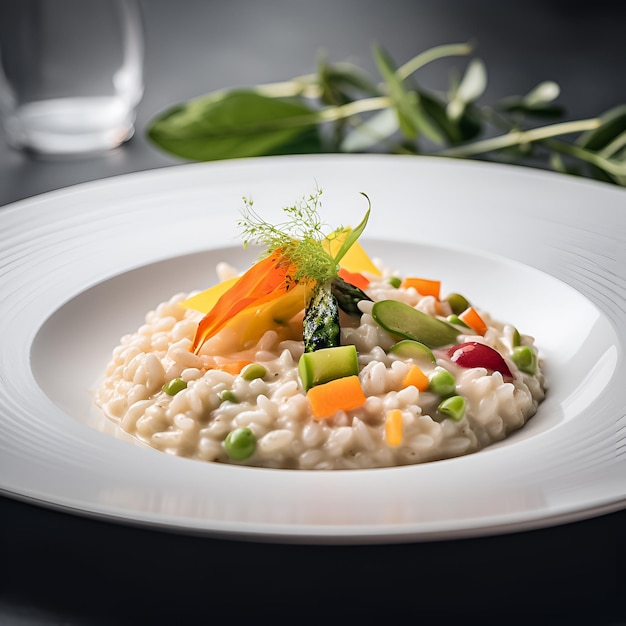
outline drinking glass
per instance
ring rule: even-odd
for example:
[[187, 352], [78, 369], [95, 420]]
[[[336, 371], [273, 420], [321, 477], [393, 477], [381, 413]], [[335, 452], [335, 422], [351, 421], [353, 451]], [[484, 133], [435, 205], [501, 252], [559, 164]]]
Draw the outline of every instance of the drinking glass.
[[134, 132], [136, 108], [143, 95], [143, 30], [138, 0], [1, 0], [0, 5], [0, 112], [8, 143], [14, 147], [43, 155], [77, 155], [115, 148], [131, 138]]

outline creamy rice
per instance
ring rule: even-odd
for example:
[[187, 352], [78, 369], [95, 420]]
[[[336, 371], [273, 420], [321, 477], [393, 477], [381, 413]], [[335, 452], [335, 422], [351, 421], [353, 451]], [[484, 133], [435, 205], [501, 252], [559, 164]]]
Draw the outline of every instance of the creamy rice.
[[[328, 419], [315, 419], [298, 374], [298, 362], [303, 350], [300, 314], [282, 334], [269, 329], [256, 344], [234, 353], [237, 340], [228, 326], [207, 342], [196, 356], [190, 350], [202, 314], [180, 304], [188, 294], [178, 294], [146, 315], [145, 322], [136, 332], [124, 336], [114, 351], [103, 381], [94, 394], [95, 404], [128, 435], [163, 452], [204, 461], [264, 467], [314, 470], [374, 468], [413, 464], [459, 456], [478, 451], [524, 425], [544, 398], [545, 383], [540, 360], [534, 376], [519, 370], [511, 358], [515, 328], [478, 309], [489, 329], [483, 336], [468, 334], [458, 336], [458, 342], [475, 341], [493, 347], [503, 356], [513, 376], [513, 381], [483, 367], [464, 368], [452, 363], [443, 350], [434, 350], [437, 361], [429, 369], [444, 368], [456, 377], [456, 394], [465, 398], [467, 408], [462, 420], [443, 418], [436, 410], [439, 399], [434, 393], [401, 384], [413, 361], [386, 353], [396, 341], [373, 320], [371, 313], [373, 302], [361, 301], [361, 320], [342, 315], [341, 344], [355, 344], [358, 353], [360, 382], [367, 399], [363, 406], [346, 412], [341, 410]], [[367, 276], [372, 280], [365, 291], [373, 300], [398, 299], [430, 315], [443, 313], [434, 296], [422, 296], [413, 289], [402, 289], [389, 286], [390, 269], [382, 268], [382, 276]], [[236, 428], [249, 428], [258, 442], [253, 455], [242, 461], [233, 461], [227, 454], [224, 442], [228, 434]], [[262, 363], [267, 375], [250, 381], [217, 368], [219, 364], [239, 359]], [[401, 410], [402, 436], [400, 444], [391, 446], [386, 439], [385, 418], [392, 409]], [[188, 386], [172, 396], [161, 390], [168, 380], [182, 378]], [[222, 279], [235, 274], [234, 269], [222, 264], [217, 268]], [[538, 354], [532, 336], [521, 335], [521, 342]], [[230, 391], [237, 402], [221, 400], [223, 391]]]

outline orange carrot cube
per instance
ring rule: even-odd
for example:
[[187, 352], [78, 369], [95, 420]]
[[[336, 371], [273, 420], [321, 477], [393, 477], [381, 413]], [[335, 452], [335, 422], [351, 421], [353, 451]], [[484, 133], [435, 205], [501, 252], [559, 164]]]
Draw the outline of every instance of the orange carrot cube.
[[398, 409], [393, 409], [387, 413], [385, 421], [385, 437], [387, 444], [394, 447], [401, 444], [403, 436], [403, 432], [402, 411]]
[[438, 280], [434, 280], [417, 277], [405, 277], [400, 286], [405, 289], [412, 287], [420, 294], [424, 296], [431, 295], [438, 299], [440, 298], [440, 294], [441, 282]]
[[471, 306], [464, 311], [459, 315], [459, 319], [460, 319], [471, 328], [478, 334], [482, 336], [485, 334], [488, 329], [486, 323], [477, 311]]
[[420, 391], [426, 391], [429, 385], [429, 378], [421, 369], [418, 365], [412, 364], [402, 383], [403, 388], [410, 386], [415, 386]]
[[361, 386], [358, 376], [354, 375], [335, 379], [323, 384], [317, 385], [308, 390], [307, 395], [309, 400], [315, 417], [319, 419], [331, 418], [338, 410], [348, 411], [357, 408], [365, 403], [366, 399]]

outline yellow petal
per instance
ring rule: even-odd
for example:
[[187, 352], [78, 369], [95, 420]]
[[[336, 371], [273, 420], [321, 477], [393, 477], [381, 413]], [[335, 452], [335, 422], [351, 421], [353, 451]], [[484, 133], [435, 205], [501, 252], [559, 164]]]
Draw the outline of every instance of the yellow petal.
[[[223, 293], [227, 291], [239, 278], [235, 277], [217, 284], [202, 292], [187, 299], [180, 304], [184, 306], [206, 314], [211, 310]], [[357, 240], [351, 247], [340, 262], [340, 266], [348, 271], [357, 273], [366, 272], [380, 276], [381, 272], [374, 264], [362, 246]], [[348, 228], [331, 239], [325, 239], [322, 243], [327, 251], [333, 256], [338, 252], [349, 232]]]
[[235, 278], [229, 279], [217, 284], [208, 289], [197, 294], [180, 303], [185, 307], [196, 310], [206, 314], [211, 310], [218, 300], [238, 279], [236, 276]]
[[[258, 341], [268, 329], [273, 329], [280, 332], [287, 329], [287, 323], [296, 315], [304, 310], [312, 292], [312, 288], [301, 283], [278, 298], [259, 306], [245, 309], [233, 317], [226, 325], [236, 338], [236, 345], [229, 346], [233, 351], [244, 348], [248, 343]], [[237, 278], [233, 278], [222, 282], [182, 302], [182, 305], [206, 314], [211, 310], [221, 295], [233, 285]]]
[[280, 334], [284, 331], [288, 331], [288, 324], [290, 320], [304, 309], [311, 296], [312, 287], [302, 284], [298, 284], [282, 296], [257, 307], [251, 307], [242, 311], [231, 319], [225, 327], [235, 332], [239, 340], [241, 349], [251, 342], [256, 343], [268, 329], [276, 330]]

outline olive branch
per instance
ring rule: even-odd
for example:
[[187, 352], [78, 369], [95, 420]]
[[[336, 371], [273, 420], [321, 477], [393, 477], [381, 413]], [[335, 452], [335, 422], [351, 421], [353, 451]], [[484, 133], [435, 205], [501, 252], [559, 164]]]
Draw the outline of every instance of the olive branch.
[[[154, 118], [148, 126], [148, 136], [158, 148], [185, 159], [203, 161], [256, 156], [313, 153], [358, 153], [374, 151], [396, 154], [423, 155], [478, 159], [553, 169], [558, 172], [586, 177], [626, 187], [626, 104], [620, 104], [596, 117], [580, 120], [565, 120], [565, 108], [559, 104], [560, 86], [553, 81], [543, 81], [525, 95], [507, 97], [491, 104], [481, 103], [487, 84], [487, 67], [483, 60], [473, 56], [473, 45], [462, 43], [429, 48], [400, 66], [379, 46], [374, 46], [373, 55], [379, 76], [374, 77], [353, 63], [329, 63], [323, 55], [318, 59], [316, 72], [286, 81], [244, 88], [221, 90], [172, 107]], [[448, 90], [440, 92], [423, 87], [415, 76], [421, 69], [434, 61], [459, 57], [467, 59], [463, 72], [451, 71]]]

